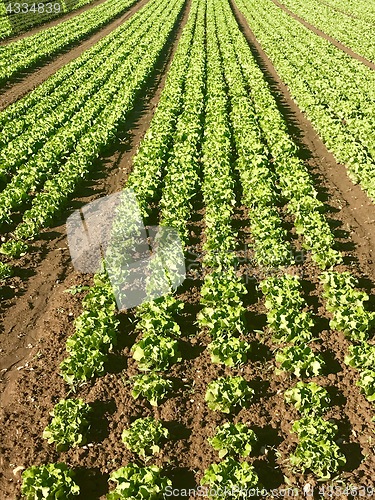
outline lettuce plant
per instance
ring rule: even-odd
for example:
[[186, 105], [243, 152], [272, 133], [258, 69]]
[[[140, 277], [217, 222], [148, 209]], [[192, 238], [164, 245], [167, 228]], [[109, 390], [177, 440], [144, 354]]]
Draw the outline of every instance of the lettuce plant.
[[311, 439], [304, 439], [299, 442], [295, 451], [290, 457], [290, 461], [293, 466], [299, 469], [303, 472], [310, 470], [319, 478], [322, 480], [326, 480], [330, 478], [339, 471], [339, 468], [345, 465], [346, 459], [335, 442], [331, 440], [325, 439], [318, 440], [309, 438]]
[[227, 422], [221, 426], [216, 428], [216, 433], [213, 437], [208, 439], [209, 442], [215, 450], [219, 451], [219, 458], [222, 458], [228, 454], [231, 455], [238, 455], [244, 457], [249, 456], [255, 443], [257, 443], [257, 437], [254, 431], [247, 426], [241, 423], [235, 424]]
[[371, 402], [375, 401], [375, 370], [371, 369], [366, 369], [360, 373], [360, 378], [357, 384], [363, 391], [367, 399]]
[[22, 473], [22, 481], [21, 494], [28, 500], [42, 500], [69, 499], [79, 494], [80, 490], [79, 486], [72, 479], [74, 475], [73, 471], [68, 468], [66, 464], [62, 463], [50, 464], [30, 467]]
[[58, 451], [68, 450], [71, 447], [81, 446], [87, 442], [87, 433], [89, 429], [89, 417], [92, 410], [91, 407], [80, 399], [76, 400], [70, 399], [58, 401], [50, 415], [53, 417], [51, 422], [45, 429], [43, 433], [43, 438], [47, 439], [49, 443], [55, 443]]
[[301, 381], [297, 383], [294, 387], [286, 391], [284, 396], [287, 403], [294, 404], [295, 408], [303, 415], [320, 415], [329, 407], [331, 402], [330, 397], [326, 389], [313, 382], [306, 383]]
[[172, 482], [167, 478], [161, 475], [161, 470], [157, 466], [141, 467], [135, 464], [131, 464], [121, 468], [110, 475], [110, 480], [116, 483], [115, 489], [106, 495], [108, 500], [120, 500], [124, 499], [131, 500], [163, 500], [166, 488], [172, 486]]
[[337, 425], [320, 417], [308, 416], [297, 421], [293, 424], [292, 431], [298, 435], [299, 442], [295, 451], [290, 458], [291, 464], [303, 471], [310, 470], [321, 479], [329, 479], [333, 474], [337, 473], [340, 467], [346, 464], [346, 458], [341, 452], [334, 440], [338, 430]]
[[137, 453], [140, 456], [144, 458], [151, 455], [157, 454], [160, 450], [159, 443], [169, 437], [169, 433], [159, 420], [156, 420], [152, 417], [148, 417], [144, 418], [139, 418], [132, 423], [128, 429], [124, 429], [122, 436], [122, 440], [130, 451]]
[[225, 413], [230, 413], [235, 409], [248, 406], [254, 395], [254, 391], [243, 377], [239, 376], [235, 377], [220, 377], [209, 384], [206, 391], [205, 400], [211, 410], [218, 411]]
[[201, 480], [201, 485], [207, 485], [209, 498], [216, 500], [225, 498], [236, 499], [241, 498], [241, 490], [243, 490], [244, 494], [252, 488], [259, 487], [259, 479], [253, 466], [246, 462], [239, 462], [232, 457], [228, 457], [223, 461], [217, 464], [212, 464], [205, 472]]
[[231, 336], [216, 337], [207, 347], [211, 354], [211, 361], [214, 363], [220, 363], [230, 367], [241, 365], [247, 361], [248, 355], [251, 348], [250, 344], [241, 340], [237, 337]]
[[349, 345], [349, 354], [345, 356], [345, 363], [352, 367], [361, 368], [371, 368], [375, 366], [375, 345], [364, 342], [358, 345]]
[[307, 346], [300, 346], [295, 346], [287, 347], [277, 352], [275, 358], [276, 362], [280, 364], [280, 369], [277, 369], [277, 373], [284, 371], [288, 371], [292, 373], [297, 377], [306, 377], [315, 376], [320, 374], [324, 365], [324, 362], [320, 355], [315, 353]]
[[133, 388], [131, 394], [136, 399], [140, 396], [142, 396], [148, 400], [152, 406], [156, 406], [163, 400], [164, 400], [173, 387], [173, 383], [171, 380], [162, 378], [161, 376], [155, 373], [150, 373], [148, 374], [143, 374], [133, 377]]
[[0, 262], [0, 281], [4, 280], [8, 278], [12, 275], [12, 270], [10, 266], [4, 263]]
[[153, 370], [162, 371], [168, 369], [171, 364], [181, 361], [181, 356], [178, 347], [178, 342], [177, 340], [165, 337], [159, 334], [147, 333], [142, 338], [140, 341], [133, 345], [132, 349], [133, 357], [138, 363], [139, 370], [148, 371]]

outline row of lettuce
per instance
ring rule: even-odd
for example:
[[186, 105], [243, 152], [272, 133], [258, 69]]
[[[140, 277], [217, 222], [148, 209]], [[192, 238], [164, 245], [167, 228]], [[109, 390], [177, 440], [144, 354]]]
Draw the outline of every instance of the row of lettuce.
[[[351, 275], [336, 272], [333, 267], [342, 261], [307, 169], [300, 159], [267, 85], [225, 0], [194, 0], [191, 5], [189, 20], [184, 30], [153, 120], [134, 160], [134, 169], [127, 185], [134, 190], [146, 221], [155, 202], [159, 205], [160, 224], [177, 229], [185, 246], [189, 240], [187, 224], [192, 214], [194, 197], [202, 193], [205, 206], [203, 260], [204, 279], [200, 294], [201, 310], [197, 318], [199, 328], [212, 338], [207, 347], [212, 361], [236, 370], [247, 362], [251, 351], [244, 322], [246, 289], [236, 270], [235, 252], [239, 238], [233, 226], [234, 211], [238, 202], [236, 177], [242, 187], [241, 197], [247, 209], [253, 241], [254, 258], [257, 265], [277, 268], [294, 263], [294, 249], [283, 226], [280, 207], [284, 202], [303, 244], [320, 270], [331, 269], [321, 273], [326, 308], [332, 314], [331, 329], [343, 332], [354, 343], [346, 362], [361, 369], [361, 388], [371, 401], [375, 385], [367, 382], [374, 372], [367, 363], [375, 348], [367, 342], [375, 317], [365, 309], [366, 295], [356, 289], [357, 284]], [[220, 461], [211, 465], [201, 477], [201, 484], [206, 485], [214, 499], [216, 492], [261, 487], [256, 470], [247, 460], [257, 441], [256, 433], [247, 425], [233, 422], [234, 415], [258, 397], [249, 381], [239, 375], [215, 378], [207, 385], [204, 398], [209, 410], [221, 413], [228, 418], [208, 441], [218, 453]], [[131, 351], [140, 373], [131, 380], [131, 394], [157, 407], [174, 392], [173, 380], [166, 376], [167, 371], [183, 357], [178, 342], [182, 334], [178, 319], [184, 307], [172, 294], [161, 299], [144, 303], [136, 309], [138, 339]], [[277, 369], [303, 379], [325, 372], [323, 359], [309, 347], [315, 322], [306, 307], [299, 278], [281, 272], [281, 276], [264, 280], [258, 285], [264, 294], [267, 311], [267, 330], [281, 346], [276, 355]], [[119, 329], [115, 298], [107, 276], [102, 273], [95, 276], [94, 283], [83, 301], [83, 312], [75, 321], [75, 332], [67, 341], [67, 357], [60, 366], [60, 373], [72, 389], [105, 373], [109, 353], [116, 345]], [[289, 462], [299, 471], [312, 471], [321, 480], [336, 474], [345, 463], [345, 458], [336, 443], [337, 425], [322, 417], [330, 402], [326, 390], [314, 383], [301, 381], [285, 393], [285, 402], [295, 405], [302, 417], [291, 426], [299, 442]], [[171, 482], [159, 468], [145, 463], [171, 436], [161, 420], [148, 417], [135, 420], [122, 434], [123, 443], [145, 464], [131, 463], [110, 475], [115, 487], [107, 498], [161, 498]], [[79, 399], [61, 400], [52, 411], [52, 419], [43, 436], [60, 451], [84, 444], [89, 436], [91, 406]], [[30, 498], [59, 495], [68, 498], [79, 493], [72, 471], [63, 463], [31, 467], [23, 473], [23, 494]], [[183, 4], [179, 2], [168, 7], [176, 17]], [[130, 216], [120, 205], [118, 221]], [[267, 214], [267, 227], [262, 231], [261, 213]], [[160, 24], [166, 27], [166, 19], [155, 9]]]
[[317, 0], [321, 3], [324, 3], [329, 5], [337, 10], [339, 10], [345, 13], [349, 16], [356, 18], [361, 19], [370, 23], [375, 24], [375, 6], [371, 3], [366, 0]]

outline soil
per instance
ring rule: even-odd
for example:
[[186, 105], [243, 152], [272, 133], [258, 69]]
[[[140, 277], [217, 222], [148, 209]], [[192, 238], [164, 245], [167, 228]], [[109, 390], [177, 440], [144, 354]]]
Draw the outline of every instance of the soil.
[[[231, 418], [207, 409], [204, 399], [207, 383], [221, 375], [242, 375], [255, 389], [256, 397], [249, 407], [234, 415], [234, 421], [248, 423], [258, 434], [260, 443], [248, 461], [254, 464], [265, 488], [288, 488], [287, 478], [301, 492], [305, 484], [317, 485], [313, 476], [296, 474], [290, 470], [287, 461], [297, 442], [291, 431], [292, 422], [299, 418], [297, 412], [284, 404], [283, 393], [296, 382], [287, 374], [275, 376], [274, 343], [269, 332], [259, 333], [265, 324], [265, 305], [256, 287], [260, 272], [243, 263], [239, 271], [246, 279], [248, 291], [245, 304], [248, 330], [245, 338], [252, 343], [251, 360], [239, 369], [223, 368], [211, 362], [206, 347], [210, 340], [196, 325], [201, 281], [201, 259], [204, 224], [203, 201], [198, 197], [194, 202], [193, 216], [190, 222], [189, 274], [177, 296], [185, 302], [185, 311], [179, 319], [183, 334], [181, 349], [184, 359], [166, 374], [176, 382], [174, 396], [156, 408], [131, 396], [128, 381], [137, 371], [129, 350], [137, 338], [132, 323], [133, 313], [119, 315], [122, 334], [109, 362], [106, 375], [80, 388], [72, 395], [58, 374], [60, 362], [66, 357], [65, 341], [74, 332], [73, 321], [80, 313], [83, 294], [64, 293], [70, 286], [92, 284], [92, 276], [77, 273], [71, 266], [63, 221], [44, 233], [33, 254], [18, 261], [18, 275], [10, 281], [1, 306], [4, 329], [0, 354], [2, 422], [0, 429], [0, 490], [4, 499], [19, 498], [21, 471], [27, 466], [62, 460], [74, 469], [84, 499], [105, 499], [109, 473], [131, 461], [139, 462], [136, 456], [126, 450], [121, 440], [121, 432], [134, 418], [152, 415], [165, 421], [171, 435], [160, 454], [149, 462], [161, 466], [176, 488], [196, 488], [205, 469], [218, 458], [207, 441], [216, 426]], [[304, 115], [296, 105], [234, 3], [232, 7], [241, 28], [268, 81], [289, 128], [314, 176], [321, 199], [326, 203], [327, 213], [346, 262], [338, 270], [349, 270], [359, 278], [361, 287], [374, 295], [375, 288], [375, 266], [372, 255], [375, 250], [375, 208], [363, 191], [349, 180], [344, 166], [336, 163]], [[307, 305], [316, 317], [318, 340], [312, 345], [326, 360], [326, 374], [313, 380], [328, 386], [334, 403], [327, 416], [338, 421], [341, 447], [348, 460], [341, 477], [345, 484], [372, 486], [375, 469], [373, 408], [356, 387], [358, 372], [343, 363], [349, 344], [343, 335], [328, 329], [329, 316], [323, 308], [317, 268], [309, 258], [302, 264], [287, 269], [302, 276]], [[71, 205], [72, 210], [94, 199], [121, 190], [131, 169], [131, 160], [149, 123], [163, 87], [167, 70], [188, 13], [188, 8], [144, 99], [134, 113], [130, 122], [110, 151], [98, 164], [97, 177], [88, 182]], [[58, 454], [41, 436], [50, 419], [49, 413], [58, 400], [68, 396], [82, 398], [93, 405], [94, 418], [89, 445]], [[251, 249], [252, 240], [246, 208], [239, 204], [234, 213], [233, 224], [238, 233], [238, 254], [243, 258], [246, 245]], [[289, 236], [296, 248], [301, 249], [301, 239], [291, 231]], [[284, 207], [279, 207], [286, 225], [290, 222]]]
[[0, 111], [21, 98], [46, 80], [64, 66], [78, 57], [85, 51], [89, 49], [103, 38], [121, 25], [145, 5], [148, 0], [139, 0], [136, 4], [129, 8], [126, 13], [122, 15], [91, 36], [82, 41], [78, 46], [70, 47], [63, 52], [63, 54], [41, 62], [38, 67], [33, 67], [31, 75], [29, 70], [24, 74], [14, 79], [6, 86], [0, 89]]
[[34, 27], [33, 28], [15, 36], [7, 38], [7, 39], [0, 41], [0, 47], [8, 44], [33, 35], [43, 30], [57, 25], [77, 15], [82, 13], [91, 8], [101, 4], [107, 0], [96, 0], [88, 4], [83, 6], [78, 9], [74, 10], [56, 18], [50, 21], [46, 22]]
[[353, 58], [358, 60], [371, 69], [375, 70], [375, 63], [370, 61], [352, 50], [352, 49], [348, 47], [329, 35], [314, 26], [306, 21], [302, 18], [287, 8], [287, 7], [277, 0], [272, 0], [272, 2], [293, 18], [300, 22], [304, 26], [316, 34], [328, 41], [341, 50]]

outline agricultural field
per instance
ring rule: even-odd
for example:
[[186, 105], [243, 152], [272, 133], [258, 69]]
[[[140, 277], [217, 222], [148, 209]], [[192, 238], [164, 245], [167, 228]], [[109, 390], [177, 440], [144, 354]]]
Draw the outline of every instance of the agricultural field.
[[68, 0], [49, 12], [48, 3], [16, 5], [4, 0], [0, 5], [0, 388], [0, 499], [134, 499], [355, 498], [375, 497], [375, 94], [375, 1], [363, 0]]

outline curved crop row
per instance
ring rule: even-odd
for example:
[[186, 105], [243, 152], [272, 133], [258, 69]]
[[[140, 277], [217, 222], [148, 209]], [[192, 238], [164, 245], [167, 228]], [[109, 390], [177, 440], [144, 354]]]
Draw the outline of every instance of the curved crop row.
[[325, 3], [345, 13], [349, 16], [364, 20], [371, 23], [375, 24], [375, 7], [372, 3], [365, 0], [317, 0], [321, 3]]

